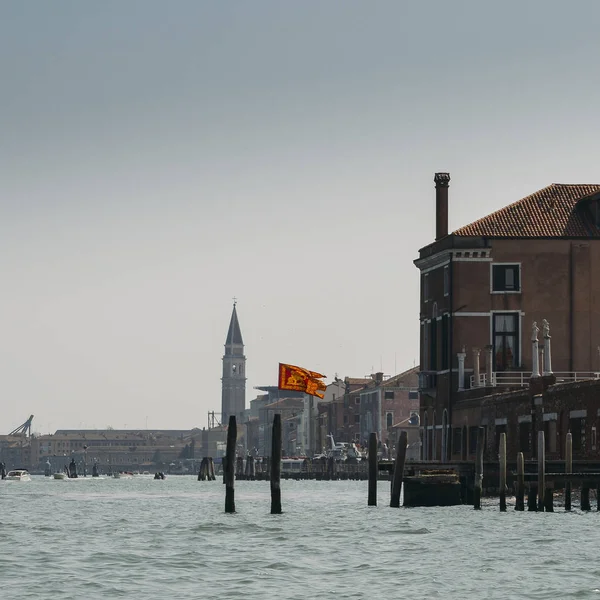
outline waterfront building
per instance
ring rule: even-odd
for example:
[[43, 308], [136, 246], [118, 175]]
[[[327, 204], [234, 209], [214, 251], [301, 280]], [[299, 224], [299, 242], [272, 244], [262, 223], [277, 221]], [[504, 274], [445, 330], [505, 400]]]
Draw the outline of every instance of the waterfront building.
[[[474, 415], [470, 423], [465, 422], [465, 412], [457, 413], [456, 408], [461, 401], [528, 387], [538, 359], [529, 341], [532, 323], [546, 320], [552, 325], [552, 367], [559, 382], [596, 377], [600, 368], [600, 279], [595, 276], [600, 270], [600, 185], [553, 184], [453, 232], [448, 233], [448, 192], [450, 177], [448, 173], [436, 173], [436, 235], [434, 241], [420, 249], [415, 264], [420, 271], [420, 410], [424, 459], [443, 460], [470, 456], [479, 423]], [[496, 435], [495, 423], [489, 424], [490, 448]], [[507, 424], [505, 415], [492, 418], [500, 427]], [[537, 350], [550, 345], [549, 337], [541, 340]]]

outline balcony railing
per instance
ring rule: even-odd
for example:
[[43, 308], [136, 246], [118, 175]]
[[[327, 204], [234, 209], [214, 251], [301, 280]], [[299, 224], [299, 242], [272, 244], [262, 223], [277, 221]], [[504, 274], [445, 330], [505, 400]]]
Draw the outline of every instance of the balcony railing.
[[[527, 371], [519, 372], [503, 371], [505, 372], [493, 372], [490, 384], [486, 373], [479, 374], [479, 387], [524, 387], [528, 386], [532, 373]], [[600, 379], [600, 372], [554, 372], [553, 374], [556, 378], [557, 383]], [[470, 376], [470, 388], [476, 387], [475, 382], [475, 376]]]

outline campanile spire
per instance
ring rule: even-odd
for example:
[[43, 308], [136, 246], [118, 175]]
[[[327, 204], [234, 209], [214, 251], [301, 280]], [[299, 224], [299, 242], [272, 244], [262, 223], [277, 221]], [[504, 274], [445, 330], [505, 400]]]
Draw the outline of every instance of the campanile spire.
[[237, 313], [237, 299], [234, 298], [233, 308], [225, 344], [225, 350], [223, 358], [221, 423], [225, 424], [229, 421], [229, 416], [234, 415], [239, 419], [245, 408], [246, 360], [244, 353], [244, 345]]

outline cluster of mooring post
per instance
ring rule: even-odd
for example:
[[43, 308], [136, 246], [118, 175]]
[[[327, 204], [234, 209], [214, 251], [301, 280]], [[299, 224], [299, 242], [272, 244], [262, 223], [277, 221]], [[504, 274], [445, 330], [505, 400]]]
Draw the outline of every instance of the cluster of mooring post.
[[[390, 507], [400, 507], [400, 499], [404, 474], [407, 444], [407, 432], [402, 430], [397, 445], [397, 452], [392, 479]], [[373, 432], [369, 435], [368, 446], [368, 506], [377, 506], [377, 488], [378, 472], [379, 468], [377, 452], [378, 440], [377, 433]]]
[[[252, 456], [247, 457], [245, 472], [243, 468], [243, 460], [235, 460], [237, 433], [236, 417], [230, 415], [227, 436], [226, 454], [223, 463], [223, 481], [226, 487], [225, 494], [225, 513], [235, 513], [234, 485], [236, 469], [239, 475], [243, 474], [246, 479], [253, 479], [255, 474], [255, 464]], [[271, 514], [282, 514], [280, 481], [281, 477], [282, 435], [281, 414], [275, 414], [273, 423], [272, 436], [272, 449], [269, 463], [270, 471], [271, 505]], [[214, 466], [211, 459], [204, 459], [212, 468], [212, 479], [214, 479]]]
[[[572, 490], [573, 482], [581, 482], [580, 507], [582, 511], [591, 511], [590, 488], [595, 484], [597, 492], [597, 510], [600, 511], [600, 473], [582, 472], [573, 474], [572, 444], [572, 432], [567, 433], [565, 443], [565, 464], [563, 473], [546, 473], [545, 446], [545, 431], [539, 431], [537, 441], [537, 473], [526, 474], [524, 456], [522, 452], [517, 453], [515, 491], [515, 511], [525, 511], [525, 493], [527, 487], [527, 510], [533, 512], [554, 512], [554, 487], [557, 482], [564, 483], [564, 506], [566, 511], [570, 511], [572, 507]], [[483, 477], [483, 442], [484, 428], [479, 428], [477, 440], [474, 485], [474, 509], [480, 509]], [[499, 443], [499, 507], [502, 512], [506, 511], [507, 476], [506, 457], [506, 434], [501, 432]]]
[[216, 479], [213, 458], [211, 457], [206, 457], [202, 459], [198, 475], [198, 481], [214, 480]]

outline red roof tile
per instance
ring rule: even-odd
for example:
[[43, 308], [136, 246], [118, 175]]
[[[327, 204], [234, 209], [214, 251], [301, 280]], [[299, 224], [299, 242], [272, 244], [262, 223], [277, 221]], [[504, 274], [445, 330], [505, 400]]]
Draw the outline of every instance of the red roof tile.
[[596, 226], [590, 214], [582, 207], [577, 205], [579, 201], [600, 191], [600, 185], [560, 184], [552, 184], [547, 187], [455, 231], [456, 236], [476, 236], [504, 238], [561, 237], [587, 237], [600, 238], [600, 228]]

